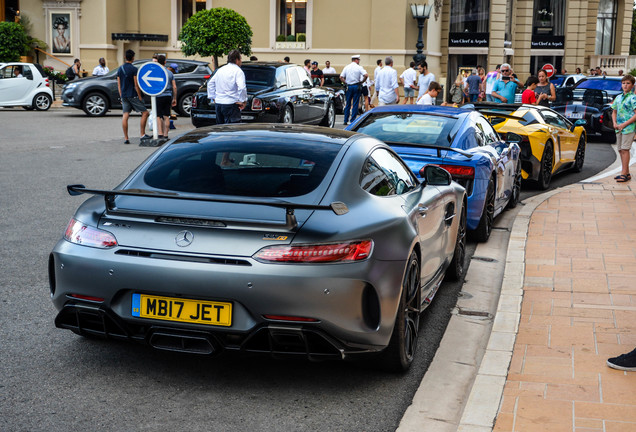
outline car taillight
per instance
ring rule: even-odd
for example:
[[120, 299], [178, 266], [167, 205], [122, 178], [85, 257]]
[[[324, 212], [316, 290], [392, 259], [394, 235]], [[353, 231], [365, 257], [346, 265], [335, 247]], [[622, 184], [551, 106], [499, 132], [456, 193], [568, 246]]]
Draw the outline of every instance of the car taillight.
[[256, 260], [264, 262], [295, 263], [324, 263], [351, 262], [365, 260], [371, 255], [373, 244], [373, 240], [364, 240], [362, 241], [356, 241], [324, 244], [302, 245], [278, 245], [265, 247], [259, 251], [253, 256]]
[[205, 75], [204, 74], [204, 79], [208, 79], [212, 76], [209, 74]]
[[251, 106], [251, 110], [254, 111], [258, 111], [262, 110], [262, 100], [258, 98], [253, 98]]
[[197, 97], [196, 95], [192, 97], [191, 108], [197, 108]]
[[49, 79], [47, 78], [45, 78], [45, 84], [48, 88], [50, 86], [49, 81]]
[[64, 235], [64, 239], [72, 243], [85, 246], [100, 248], [108, 248], [117, 246], [116, 238], [109, 232], [86, 225], [81, 222], [71, 218]]
[[91, 296], [87, 296], [78, 294], [70, 294], [70, 297], [77, 298], [77, 299], [90, 301], [97, 302], [103, 302], [104, 300], [104, 298], [95, 297]]
[[[470, 179], [470, 180], [474, 179], [475, 172], [474, 167], [467, 166], [449, 165], [438, 164], [438, 166], [444, 169], [449, 172], [454, 179]], [[425, 165], [420, 171], [420, 177], [424, 177], [424, 173]]]

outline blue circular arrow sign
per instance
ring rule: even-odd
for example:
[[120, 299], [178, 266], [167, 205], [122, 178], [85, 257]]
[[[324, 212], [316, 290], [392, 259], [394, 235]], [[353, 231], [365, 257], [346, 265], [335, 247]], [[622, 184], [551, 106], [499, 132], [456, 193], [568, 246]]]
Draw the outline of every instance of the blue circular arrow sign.
[[137, 77], [138, 85], [143, 92], [149, 96], [156, 96], [164, 92], [168, 83], [168, 74], [166, 69], [158, 63], [154, 62], [147, 62], [138, 69]]

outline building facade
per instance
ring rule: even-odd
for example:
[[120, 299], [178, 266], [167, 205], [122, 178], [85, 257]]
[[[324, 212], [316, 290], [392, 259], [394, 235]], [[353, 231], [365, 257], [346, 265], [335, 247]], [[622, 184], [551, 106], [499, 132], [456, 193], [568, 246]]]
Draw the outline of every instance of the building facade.
[[[286, 56], [301, 64], [307, 58], [318, 61], [322, 67], [327, 59], [339, 71], [349, 62], [352, 54], [361, 54], [361, 63], [371, 74], [378, 59], [391, 55], [399, 72], [407, 67], [415, 54], [418, 37], [417, 21], [412, 16], [410, 5], [412, 0], [55, 0], [0, 0], [0, 19], [13, 20], [17, 16], [27, 16], [32, 24], [34, 36], [47, 42], [49, 54], [38, 53], [37, 61], [61, 71], [76, 58], [80, 58], [86, 70], [91, 70], [103, 56], [111, 69], [122, 63], [125, 50], [131, 48], [137, 52], [137, 58], [149, 58], [155, 53], [164, 53], [169, 57], [182, 57], [178, 35], [183, 23], [196, 12], [206, 8], [223, 7], [234, 9], [245, 17], [253, 30], [252, 53], [260, 60], [281, 60]], [[572, 74], [578, 66], [585, 72], [599, 65], [610, 75], [631, 68], [628, 59], [633, 8], [633, 0], [428, 0], [433, 8], [423, 30], [424, 52], [430, 69], [442, 84], [448, 86], [462, 69], [482, 65], [487, 71], [504, 62], [510, 63], [521, 80], [550, 63], [559, 73], [563, 68]], [[68, 40], [67, 45], [56, 43], [60, 40]]]

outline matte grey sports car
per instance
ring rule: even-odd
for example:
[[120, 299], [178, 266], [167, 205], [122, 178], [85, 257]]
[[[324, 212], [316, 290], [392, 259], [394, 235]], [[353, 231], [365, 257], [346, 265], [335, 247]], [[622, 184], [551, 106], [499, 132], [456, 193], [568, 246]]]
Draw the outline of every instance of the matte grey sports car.
[[443, 169], [430, 165], [421, 184], [399, 157], [386, 144], [365, 135], [318, 127], [259, 124], [209, 127], [192, 131], [161, 147], [114, 190], [92, 190], [80, 185], [68, 185], [69, 194], [95, 194], [81, 205], [49, 257], [50, 294], [58, 311], [55, 326], [83, 335], [140, 341], [163, 350], [210, 354], [228, 350], [308, 357], [312, 359], [344, 358], [358, 354], [380, 353], [389, 369], [404, 370], [410, 366], [416, 346], [420, 312], [430, 303], [444, 276], [460, 277], [463, 271], [466, 225], [465, 191]]

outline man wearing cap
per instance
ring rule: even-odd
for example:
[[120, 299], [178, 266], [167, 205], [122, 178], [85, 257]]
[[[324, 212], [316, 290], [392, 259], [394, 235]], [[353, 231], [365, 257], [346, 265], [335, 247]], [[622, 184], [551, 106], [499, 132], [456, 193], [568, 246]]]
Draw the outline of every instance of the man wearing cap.
[[92, 73], [93, 76], [102, 76], [108, 73], [109, 69], [106, 65], [105, 59], [103, 57], [99, 59], [99, 63], [94, 69]]
[[368, 75], [364, 69], [359, 65], [360, 61], [360, 55], [354, 55], [350, 64], [345, 67], [340, 75], [340, 80], [348, 86], [345, 95], [346, 99], [346, 103], [344, 111], [344, 125], [348, 125], [349, 118], [351, 115], [351, 122], [353, 122], [357, 116], [362, 83], [368, 78]]
[[324, 75], [322, 70], [318, 68], [318, 62], [314, 60], [311, 64], [311, 70], [310, 70], [312, 81], [314, 86], [323, 86], [324, 84]]

